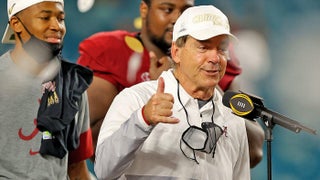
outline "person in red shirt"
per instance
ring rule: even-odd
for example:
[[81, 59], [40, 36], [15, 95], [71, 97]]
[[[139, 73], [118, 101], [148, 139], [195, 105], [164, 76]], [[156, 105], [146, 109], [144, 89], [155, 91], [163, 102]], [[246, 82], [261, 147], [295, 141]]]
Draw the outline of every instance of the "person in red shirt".
[[[80, 57], [77, 62], [93, 70], [94, 74], [93, 81], [88, 90], [91, 126], [93, 135], [93, 141], [95, 147], [100, 127], [105, 116], [114, 97], [122, 90], [135, 84], [152, 79], [157, 79], [163, 70], [169, 69], [172, 65], [169, 53], [169, 49], [172, 42], [172, 32], [174, 23], [182, 12], [186, 9], [194, 5], [194, 0], [142, 0], [140, 6], [140, 13], [142, 20], [141, 32], [131, 32], [120, 30], [105, 32], [100, 32], [92, 35], [80, 43], [79, 48]], [[264, 140], [264, 131], [257, 122], [246, 122], [247, 131], [249, 139], [251, 167], [253, 167], [261, 161], [262, 157], [262, 147]], [[219, 84], [222, 91], [229, 89], [240, 89], [235, 80], [236, 77], [241, 74], [241, 68], [237, 59], [234, 55], [231, 48], [229, 58], [225, 75]]]

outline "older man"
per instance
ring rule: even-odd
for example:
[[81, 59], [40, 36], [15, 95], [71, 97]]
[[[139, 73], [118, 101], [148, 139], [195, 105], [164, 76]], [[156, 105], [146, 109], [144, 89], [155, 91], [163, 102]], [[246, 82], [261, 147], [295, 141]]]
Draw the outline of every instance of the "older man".
[[139, 179], [200, 179], [204, 180], [215, 179], [250, 179], [250, 168], [248, 142], [246, 133], [245, 120], [236, 116], [227, 108], [222, 105], [222, 97], [217, 88], [219, 82], [225, 74], [227, 63], [227, 52], [230, 40], [234, 37], [230, 32], [228, 18], [218, 9], [213, 6], [195, 6], [185, 10], [174, 25], [171, 52], [174, 63], [174, 68], [162, 73], [157, 81], [144, 82], [125, 89], [116, 96], [103, 122], [97, 143], [95, 171], [100, 179], [128, 178]]

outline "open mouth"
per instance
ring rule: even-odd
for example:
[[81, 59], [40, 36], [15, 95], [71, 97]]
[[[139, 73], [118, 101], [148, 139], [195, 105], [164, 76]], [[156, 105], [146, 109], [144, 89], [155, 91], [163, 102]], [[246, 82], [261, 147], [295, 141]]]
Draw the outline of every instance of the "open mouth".
[[46, 41], [52, 43], [61, 43], [61, 38], [47, 38]]
[[50, 43], [61, 43], [62, 41], [62, 39], [60, 35], [51, 35], [46, 37], [46, 41]]

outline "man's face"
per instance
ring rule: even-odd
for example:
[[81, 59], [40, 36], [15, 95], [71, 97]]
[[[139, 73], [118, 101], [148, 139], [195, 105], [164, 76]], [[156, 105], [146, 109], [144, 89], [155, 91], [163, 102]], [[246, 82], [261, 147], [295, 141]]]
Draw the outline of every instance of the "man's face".
[[150, 41], [157, 46], [164, 52], [167, 52], [171, 45], [172, 39], [172, 35], [173, 27], [177, 19], [181, 14], [184, 10], [194, 5], [194, 0], [151, 0], [151, 4], [149, 8], [148, 7], [148, 12], [146, 18], [146, 28]]
[[177, 52], [173, 58], [176, 63], [176, 70], [179, 75], [178, 79], [182, 79], [191, 83], [197, 89], [209, 89], [216, 86], [221, 79], [224, 75], [226, 68], [227, 62], [226, 57], [226, 53], [228, 48], [229, 42], [229, 37], [226, 35], [220, 35], [207, 40], [201, 41], [195, 39], [190, 36], [188, 38], [185, 45], [182, 47], [173, 46], [173, 50]]
[[32, 34], [39, 39], [52, 43], [62, 43], [66, 32], [65, 22], [64, 21], [65, 15], [63, 7], [60, 3], [52, 2], [41, 2], [30, 7], [24, 10], [17, 15], [24, 25], [25, 27], [21, 32], [21, 36], [24, 42], [28, 41], [30, 35], [27, 30]]

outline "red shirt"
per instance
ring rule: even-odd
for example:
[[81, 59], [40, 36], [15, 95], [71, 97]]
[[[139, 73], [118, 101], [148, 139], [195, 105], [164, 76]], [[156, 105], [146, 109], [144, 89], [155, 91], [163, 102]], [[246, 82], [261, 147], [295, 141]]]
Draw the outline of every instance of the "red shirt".
[[225, 91], [227, 90], [234, 79], [235, 77], [241, 74], [242, 70], [240, 66], [240, 64], [237, 58], [234, 53], [234, 50], [232, 44], [229, 47], [229, 53], [230, 59], [227, 61], [227, 65], [225, 74], [221, 80], [220, 79], [219, 85], [223, 91]]
[[[150, 63], [148, 50], [144, 48], [141, 42], [137, 37], [137, 33], [118, 30], [117, 31], [105, 32], [100, 32], [95, 34], [81, 42], [79, 47], [80, 55], [78, 63], [87, 67], [93, 70], [94, 75], [104, 79], [116, 86], [119, 91], [125, 88], [144, 81], [149, 80], [149, 69]], [[227, 89], [234, 78], [241, 73], [241, 69], [239, 66], [238, 61], [231, 52], [231, 60], [228, 60], [227, 67], [225, 75], [219, 84], [223, 91]]]

